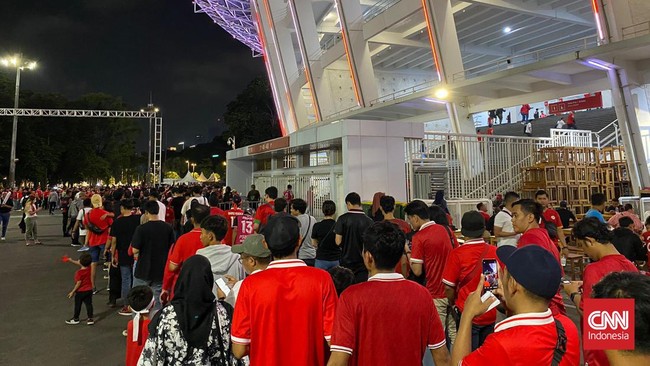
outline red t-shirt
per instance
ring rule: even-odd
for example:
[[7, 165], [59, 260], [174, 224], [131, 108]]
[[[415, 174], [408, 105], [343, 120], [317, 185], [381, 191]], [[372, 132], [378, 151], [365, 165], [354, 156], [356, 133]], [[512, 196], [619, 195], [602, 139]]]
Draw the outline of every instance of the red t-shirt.
[[430, 221], [421, 226], [420, 230], [413, 236], [412, 245], [411, 262], [417, 264], [423, 264], [426, 280], [426, 286], [434, 299], [446, 298], [442, 276], [443, 271], [449, 255], [452, 250], [452, 240], [456, 248], [458, 244], [454, 234], [449, 237], [448, 228]]
[[575, 123], [575, 118], [574, 114], [570, 113], [567, 118], [567, 124], [570, 125], [571, 125]]
[[[482, 346], [464, 358], [459, 364], [460, 366], [479, 365], [483, 366], [488, 365], [551, 365], [558, 338], [556, 326], [551, 311], [547, 310], [543, 313], [533, 313], [514, 315], [499, 323], [495, 326], [494, 333], [488, 336]], [[567, 339], [566, 351], [559, 365], [564, 366], [580, 366], [580, 340], [577, 328], [571, 319], [563, 315], [558, 315], [554, 318], [561, 322], [565, 331]]]
[[[183, 262], [192, 256], [196, 254], [196, 251], [204, 247], [200, 239], [201, 230], [196, 228], [191, 231], [179, 237], [175, 244], [171, 247], [165, 271], [163, 282], [163, 289], [170, 291], [170, 299], [173, 298], [173, 292]], [[172, 263], [178, 266], [177, 270], [174, 272], [169, 272], [169, 263]]]
[[86, 267], [80, 269], [76, 271], [74, 277], [75, 283], [81, 281], [81, 286], [75, 291], [77, 292], [92, 291], [91, 276], [91, 271], [90, 267]]
[[[544, 219], [540, 225], [541, 228], [545, 228], [545, 224], [544, 221], [546, 221], [554, 223], [557, 228], [558, 232], [563, 229], [563, 224], [560, 217], [559, 213], [555, 210], [550, 208], [547, 208], [547, 209], [543, 211], [543, 215], [542, 215]], [[559, 241], [559, 237], [558, 239], [550, 239], [557, 245]]]
[[[481, 239], [467, 241], [462, 245], [451, 252], [444, 270], [442, 280], [444, 284], [456, 289], [457, 295], [455, 305], [462, 311], [468, 295], [476, 289], [482, 272], [482, 259], [497, 259], [496, 252], [496, 247], [488, 244]], [[486, 325], [493, 324], [496, 320], [496, 308], [480, 316], [473, 319], [473, 323], [477, 325]], [[460, 281], [464, 282], [459, 290]], [[472, 278], [467, 278], [473, 273]]]
[[233, 242], [233, 229], [237, 227], [237, 222], [238, 217], [244, 216], [244, 211], [239, 208], [233, 208], [226, 211], [224, 216], [225, 216], [228, 222], [228, 229], [225, 237], [223, 241], [224, 244], [231, 246]]
[[237, 223], [237, 237], [235, 240], [235, 244], [240, 244], [250, 235], [254, 234], [254, 220], [252, 216], [248, 215], [243, 215], [238, 218]]
[[[522, 234], [518, 241], [517, 247], [520, 248], [529, 245], [537, 245], [549, 251], [556, 259], [561, 266], [561, 261], [559, 251], [557, 247], [550, 238], [546, 230], [542, 228], [534, 228], [528, 230]], [[566, 310], [560, 290], [560, 288], [552, 300], [549, 306], [555, 317], [558, 314], [566, 315]], [[561, 267], [562, 275], [564, 275], [564, 271]]]
[[307, 266], [303, 261], [296, 259], [272, 261], [266, 270], [248, 276], [242, 283], [238, 296], [233, 318], [231, 331], [233, 343], [250, 345], [250, 364], [255, 365], [324, 365], [324, 341], [329, 341], [331, 337], [337, 299], [336, 291], [330, 276], [326, 271]]
[[221, 209], [218, 207], [210, 207], [210, 215], [213, 216], [224, 216], [225, 218], [225, 212]]
[[151, 319], [142, 319], [139, 329], [138, 341], [132, 341], [133, 337], [133, 320], [129, 321], [127, 326], [126, 349], [126, 366], [136, 366], [140, 357], [142, 351], [149, 334], [148, 327]]
[[486, 223], [489, 221], [491, 216], [487, 213], [483, 211], [478, 211], [484, 219]]
[[255, 219], [254, 223], [256, 223], [261, 226], [266, 225], [267, 222], [269, 217], [275, 213], [274, 205], [274, 201], [272, 201], [268, 203], [260, 206], [257, 210], [255, 214]]
[[110, 213], [101, 208], [92, 208], [84, 217], [84, 224], [87, 227], [88, 218], [94, 225], [104, 230], [101, 234], [97, 234], [93, 232], [89, 229], [87, 229], [88, 241], [89, 246], [94, 246], [103, 245], [107, 243], [109, 235], [109, 228], [113, 221], [113, 219], [107, 216], [105, 220], [100, 220], [102, 215]]
[[[342, 293], [338, 304], [330, 348], [331, 352], [343, 352], [351, 355], [348, 365], [421, 365], [423, 356], [427, 349], [436, 349], [445, 346], [445, 334], [437, 312], [429, 294], [424, 288], [414, 282], [405, 280], [402, 275], [391, 273], [380, 273], [369, 278], [367, 282], [351, 286]], [[390, 319], [390, 321], [378, 321], [378, 319]]]
[[[587, 265], [584, 270], [583, 277], [583, 293], [578, 307], [583, 310], [583, 302], [585, 298], [590, 298], [593, 286], [601, 280], [609, 273], [623, 271], [638, 272], [637, 267], [624, 256], [620, 254], [603, 256], [599, 261]], [[609, 364], [603, 350], [583, 350], [585, 362], [591, 366], [593, 365], [600, 366]], [[582, 317], [581, 324], [582, 326]]]

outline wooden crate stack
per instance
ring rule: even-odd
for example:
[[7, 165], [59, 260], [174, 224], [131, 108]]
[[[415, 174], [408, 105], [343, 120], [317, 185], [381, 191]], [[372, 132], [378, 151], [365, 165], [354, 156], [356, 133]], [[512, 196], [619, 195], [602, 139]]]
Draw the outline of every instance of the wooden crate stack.
[[616, 146], [601, 149], [581, 147], [550, 147], [539, 149], [535, 166], [523, 168], [523, 185], [522, 190], [526, 196], [533, 195], [536, 190], [543, 189], [547, 191], [552, 202], [557, 205], [561, 201], [566, 199], [578, 213], [584, 213], [590, 206], [590, 196], [594, 193], [601, 192], [605, 194], [609, 200], [629, 194], [630, 185], [623, 147]]

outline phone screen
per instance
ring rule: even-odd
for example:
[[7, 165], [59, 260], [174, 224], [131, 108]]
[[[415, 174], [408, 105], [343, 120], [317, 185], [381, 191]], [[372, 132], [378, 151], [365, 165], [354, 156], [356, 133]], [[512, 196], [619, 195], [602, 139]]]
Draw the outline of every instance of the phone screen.
[[485, 277], [484, 288], [486, 290], [495, 290], [498, 286], [498, 276], [497, 263], [496, 259], [484, 259], [482, 262], [482, 272]]
[[226, 296], [229, 294], [230, 290], [230, 288], [228, 287], [223, 279], [224, 278], [218, 278], [215, 282], [219, 288]]

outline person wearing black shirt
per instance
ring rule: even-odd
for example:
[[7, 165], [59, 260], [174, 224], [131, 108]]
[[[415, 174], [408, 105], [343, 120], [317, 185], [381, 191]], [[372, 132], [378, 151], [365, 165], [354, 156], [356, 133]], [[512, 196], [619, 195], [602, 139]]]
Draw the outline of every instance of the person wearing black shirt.
[[634, 231], [634, 223], [632, 219], [628, 217], [621, 217], [619, 221], [620, 227], [613, 231], [614, 236], [612, 243], [620, 253], [633, 263], [636, 261], [647, 261], [647, 253], [642, 240]]
[[120, 279], [121, 277], [120, 296], [124, 302], [124, 306], [120, 312], [121, 316], [130, 314], [126, 300], [128, 293], [132, 286], [133, 278], [133, 257], [128, 254], [128, 249], [132, 241], [135, 232], [140, 223], [140, 215], [132, 215], [133, 205], [133, 200], [129, 199], [124, 199], [120, 201], [120, 215], [112, 224], [110, 234], [109, 249], [111, 253], [112, 263], [112, 267], [119, 267]]
[[181, 226], [182, 208], [185, 202], [185, 198], [180, 188], [173, 188], [172, 193], [171, 207], [172, 207], [174, 214], [174, 218], [173, 229], [175, 234], [175, 238], [178, 238], [181, 234]]
[[559, 215], [564, 228], [570, 228], [571, 226], [571, 221], [573, 221], [573, 223], [577, 222], [577, 218], [576, 217], [572, 211], [568, 209], [566, 201], [561, 201], [560, 203], [560, 207], [557, 211]]
[[362, 255], [363, 247], [363, 234], [366, 229], [373, 224], [373, 220], [366, 215], [362, 209], [360, 195], [354, 192], [350, 192], [345, 199], [346, 205], [348, 212], [340, 216], [337, 221], [334, 230], [336, 244], [340, 246], [342, 250], [340, 265], [353, 271], [355, 275], [355, 283], [367, 282], [368, 274]]
[[248, 192], [246, 200], [249, 202], [250, 208], [257, 209], [260, 199], [260, 192], [257, 190], [255, 184], [251, 185], [251, 190]]
[[6, 189], [0, 196], [0, 218], [2, 222], [2, 234], [0, 240], [5, 241], [6, 232], [9, 224], [10, 215], [14, 205], [13, 201], [11, 197], [12, 193], [10, 189]]
[[133, 252], [136, 262], [134, 274], [133, 287], [143, 285], [151, 287], [154, 292], [156, 303], [153, 309], [158, 310], [161, 308], [160, 297], [164, 272], [168, 254], [171, 247], [174, 242], [174, 236], [173, 231], [170, 225], [158, 219], [159, 207], [157, 201], [147, 201], [144, 205], [145, 214], [148, 220], [145, 224], [138, 226], [133, 236], [132, 243]]
[[336, 222], [334, 218], [336, 210], [336, 206], [334, 202], [330, 200], [323, 201], [322, 210], [325, 217], [322, 221], [317, 223], [313, 226], [311, 238], [313, 246], [317, 248], [316, 255], [315, 267], [326, 270], [339, 265], [341, 254], [341, 249], [336, 243], [334, 229]]

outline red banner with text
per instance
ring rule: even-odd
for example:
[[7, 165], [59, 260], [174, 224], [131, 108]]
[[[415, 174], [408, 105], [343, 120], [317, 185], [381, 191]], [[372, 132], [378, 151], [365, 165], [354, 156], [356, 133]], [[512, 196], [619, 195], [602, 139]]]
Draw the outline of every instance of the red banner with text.
[[591, 94], [587, 94], [582, 98], [574, 99], [566, 101], [561, 101], [554, 103], [548, 103], [548, 109], [550, 114], [557, 114], [572, 111], [588, 109], [595, 108], [599, 108], [603, 106], [602, 97], [601, 92]]

